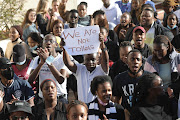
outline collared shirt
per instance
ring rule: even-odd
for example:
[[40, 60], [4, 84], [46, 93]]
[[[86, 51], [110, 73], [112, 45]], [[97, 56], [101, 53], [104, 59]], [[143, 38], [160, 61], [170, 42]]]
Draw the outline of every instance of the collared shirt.
[[153, 44], [155, 33], [155, 28], [153, 27], [154, 23], [150, 26], [152, 27], [147, 31], [146, 32], [146, 40], [144, 42], [149, 46], [152, 48], [153, 48]]
[[77, 67], [76, 73], [74, 73], [75, 76], [77, 80], [78, 97], [78, 100], [80, 100], [86, 103], [87, 103], [91, 102], [94, 98], [94, 97], [91, 92], [90, 90], [90, 86], [91, 82], [92, 81], [94, 77], [101, 75], [106, 75], [108, 74], [104, 72], [101, 66], [102, 65], [97, 65], [95, 69], [92, 72], [88, 71], [85, 65], [77, 64], [76, 63]]

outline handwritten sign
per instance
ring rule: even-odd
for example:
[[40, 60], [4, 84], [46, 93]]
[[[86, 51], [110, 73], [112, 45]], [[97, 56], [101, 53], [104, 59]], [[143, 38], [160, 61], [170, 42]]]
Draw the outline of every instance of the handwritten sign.
[[65, 28], [62, 34], [62, 38], [63, 37], [66, 44], [64, 47], [68, 53], [68, 54], [73, 55], [78, 55], [89, 54], [97, 52], [100, 44], [99, 39], [99, 32], [100, 34], [99, 26], [97, 25], [93, 26], [81, 27], [76, 28], [66, 29]]

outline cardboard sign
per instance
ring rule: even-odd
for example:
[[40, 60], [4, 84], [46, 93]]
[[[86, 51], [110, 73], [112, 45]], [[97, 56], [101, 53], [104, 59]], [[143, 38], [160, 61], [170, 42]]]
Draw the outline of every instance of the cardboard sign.
[[97, 25], [93, 26], [81, 27], [76, 28], [64, 29], [63, 33], [61, 34], [64, 39], [65, 42], [65, 46], [64, 47], [68, 53], [68, 54], [73, 55], [79, 55], [95, 53], [97, 52], [100, 44], [99, 39], [99, 32], [100, 34], [99, 26]]

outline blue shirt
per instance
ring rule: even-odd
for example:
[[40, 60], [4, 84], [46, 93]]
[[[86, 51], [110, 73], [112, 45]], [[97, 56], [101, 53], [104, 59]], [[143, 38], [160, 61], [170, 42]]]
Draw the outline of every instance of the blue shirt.
[[131, 10], [131, 3], [128, 2], [127, 4], [123, 5], [122, 1], [117, 1], [114, 3], [118, 4], [119, 8], [121, 9], [122, 13], [126, 12], [130, 12]]
[[150, 1], [146, 1], [145, 4], [149, 4], [153, 7], [154, 11], [156, 11], [155, 4], [154, 2]]
[[34, 97], [34, 93], [31, 86], [28, 81], [19, 79], [15, 74], [13, 80], [13, 81], [10, 86], [7, 87], [3, 85], [1, 81], [0, 80], [0, 84], [4, 87], [5, 94], [4, 98], [5, 102], [9, 102], [13, 99], [12, 95], [14, 95], [14, 97], [20, 100], [24, 100], [28, 101], [29, 100], [33, 97]]

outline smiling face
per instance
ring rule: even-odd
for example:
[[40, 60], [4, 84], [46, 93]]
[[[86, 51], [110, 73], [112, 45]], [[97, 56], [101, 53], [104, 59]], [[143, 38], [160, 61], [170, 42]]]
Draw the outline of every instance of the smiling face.
[[35, 11], [31, 11], [28, 16], [29, 21], [32, 23], [34, 23], [36, 20], [36, 12]]
[[79, 5], [77, 11], [78, 9], [78, 13], [80, 17], [84, 17], [87, 13], [87, 9], [86, 6], [82, 4], [83, 5]]
[[104, 82], [106, 83], [99, 84], [97, 89], [96, 93], [99, 99], [104, 103], [109, 103], [110, 98], [111, 100], [112, 95], [112, 91], [111, 84], [108, 82]]
[[44, 99], [49, 101], [53, 100], [57, 98], [57, 89], [55, 84], [51, 81], [46, 81], [48, 82], [45, 82], [42, 88], [42, 91]]
[[143, 10], [140, 17], [140, 25], [143, 27], [148, 27], [152, 25], [154, 21], [154, 15], [151, 11], [147, 10]]
[[120, 23], [123, 27], [128, 26], [126, 25], [130, 24], [131, 20], [129, 14], [125, 13], [123, 13], [122, 17], [121, 15]]
[[170, 14], [172, 15], [169, 15], [167, 21], [167, 25], [172, 28], [177, 24], [177, 20], [175, 15], [174, 14]]
[[136, 30], [133, 34], [133, 40], [136, 48], [141, 48], [139, 47], [144, 46], [144, 41], [146, 38], [146, 34], [141, 30]]
[[10, 28], [9, 36], [12, 41], [14, 41], [18, 38], [20, 38], [19, 32], [13, 27]]
[[163, 44], [158, 44], [154, 43], [153, 46], [153, 54], [158, 58], [156, 59], [163, 60], [163, 57], [164, 59], [167, 54], [169, 47], [165, 45], [162, 43]]
[[91, 72], [96, 68], [97, 62], [96, 57], [97, 59], [97, 54], [95, 53], [93, 54], [86, 54], [84, 57], [84, 63], [87, 69], [87, 70]]
[[127, 62], [128, 64], [129, 69], [134, 73], [137, 73], [142, 65], [142, 55], [138, 52], [133, 52], [129, 53]]

